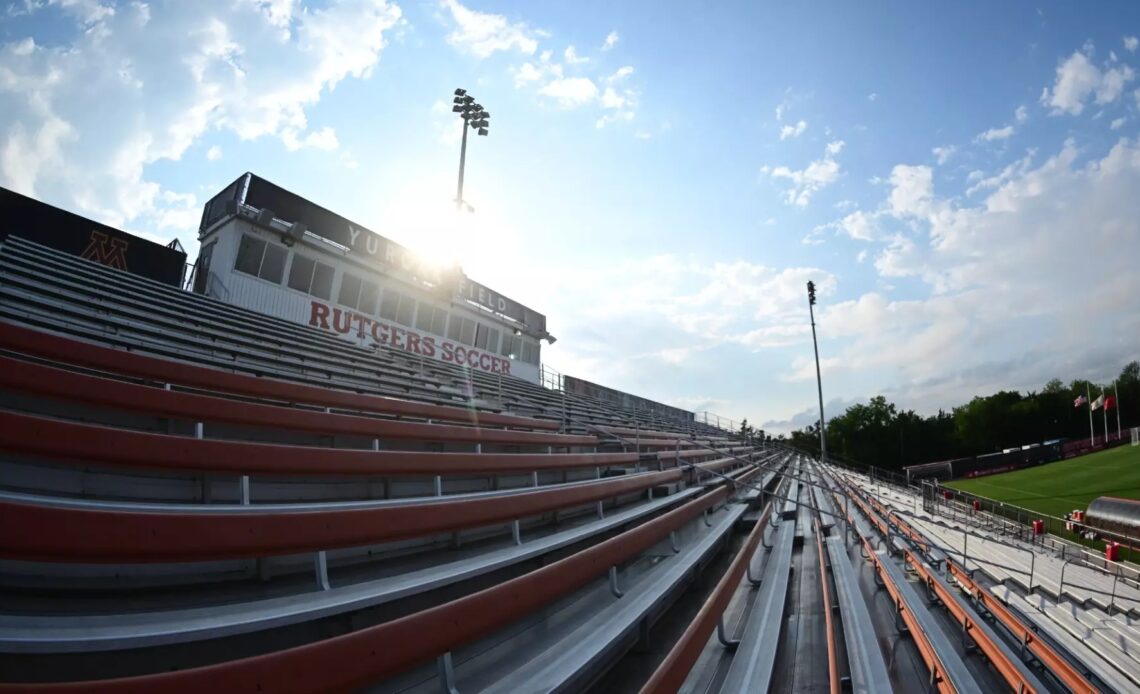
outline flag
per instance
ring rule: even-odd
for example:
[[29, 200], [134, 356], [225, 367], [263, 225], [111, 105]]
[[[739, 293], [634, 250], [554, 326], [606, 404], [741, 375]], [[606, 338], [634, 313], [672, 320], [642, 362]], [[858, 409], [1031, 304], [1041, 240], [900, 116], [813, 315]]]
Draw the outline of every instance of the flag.
[[1109, 396], [1105, 401], [1104, 406], [1106, 411], [1114, 409], [1116, 405], [1116, 400], [1115, 396]]
[[1087, 398], [1083, 395], [1079, 395], [1074, 401], [1074, 407], [1079, 407], [1087, 402]]
[[1092, 410], [1096, 410], [1100, 408], [1104, 403], [1105, 399], [1103, 393], [1092, 403], [1091, 408]]

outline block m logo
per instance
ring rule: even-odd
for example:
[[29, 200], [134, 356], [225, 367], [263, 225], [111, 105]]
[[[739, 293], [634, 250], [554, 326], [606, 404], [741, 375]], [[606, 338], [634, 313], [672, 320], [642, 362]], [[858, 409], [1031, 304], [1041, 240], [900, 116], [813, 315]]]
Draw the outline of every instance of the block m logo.
[[89, 243], [81, 254], [82, 258], [92, 260], [120, 270], [127, 270], [126, 252], [129, 244], [128, 240], [111, 238], [103, 232], [92, 230]]

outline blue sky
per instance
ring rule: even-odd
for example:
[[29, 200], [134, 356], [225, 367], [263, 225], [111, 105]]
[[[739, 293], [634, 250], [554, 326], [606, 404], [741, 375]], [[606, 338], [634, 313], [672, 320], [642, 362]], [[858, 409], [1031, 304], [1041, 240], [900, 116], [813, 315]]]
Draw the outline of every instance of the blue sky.
[[[1140, 5], [1100, 2], [1095, 14], [1079, 3], [805, 3], [275, 1], [164, 3], [29, 0], [7, 4], [0, 20], [0, 184], [97, 219], [162, 239], [177, 236], [194, 254], [197, 218], [206, 198], [249, 169], [416, 249], [460, 261], [468, 275], [544, 313], [559, 343], [545, 350], [544, 361], [561, 371], [681, 406], [749, 419], [777, 432], [814, 421], [815, 390], [803, 283], [813, 278], [820, 287], [819, 326], [825, 397], [830, 413], [879, 393], [926, 414], [1000, 388], [1037, 389], [1051, 377], [1108, 379], [1136, 355], [1140, 328], [1140, 141]], [[491, 135], [472, 142], [465, 196], [476, 212], [458, 218], [452, 209], [460, 127], [450, 108], [450, 92], [461, 85], [492, 113]]]

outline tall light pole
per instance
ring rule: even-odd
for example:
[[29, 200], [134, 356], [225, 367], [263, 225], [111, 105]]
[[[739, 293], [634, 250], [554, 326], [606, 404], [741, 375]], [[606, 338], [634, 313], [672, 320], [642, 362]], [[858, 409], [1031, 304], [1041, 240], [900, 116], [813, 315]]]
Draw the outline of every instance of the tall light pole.
[[817, 374], [817, 386], [819, 402], [820, 422], [820, 430], [821, 462], [826, 462], [827, 458], [826, 452], [825, 421], [824, 409], [822, 395], [821, 375], [819, 361], [818, 348], [814, 318], [814, 306], [816, 302], [815, 287], [814, 282], [809, 280], [807, 283], [807, 289], [809, 301], [809, 313], [811, 321], [816, 370]]
[[[455, 201], [457, 210], [462, 210], [466, 204], [463, 198], [463, 191], [467, 137], [468, 128], [475, 129], [478, 135], [483, 136], [488, 135], [489, 121], [490, 114], [464, 89], [459, 88], [454, 91], [453, 106], [453, 112], [460, 114], [463, 122], [463, 129], [456, 198]], [[471, 210], [470, 206], [466, 206]]]

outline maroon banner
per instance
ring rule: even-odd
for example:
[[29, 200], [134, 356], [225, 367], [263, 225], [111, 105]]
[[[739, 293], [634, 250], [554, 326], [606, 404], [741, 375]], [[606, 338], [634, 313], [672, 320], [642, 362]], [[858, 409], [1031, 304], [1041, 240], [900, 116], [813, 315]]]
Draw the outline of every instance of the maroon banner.
[[434, 335], [426, 334], [401, 326], [391, 324], [348, 310], [328, 305], [318, 301], [311, 301], [311, 311], [308, 324], [326, 331], [344, 335], [352, 334], [361, 339], [369, 337], [377, 343], [414, 354], [468, 367], [494, 374], [510, 375], [511, 361], [487, 351], [464, 345]]

